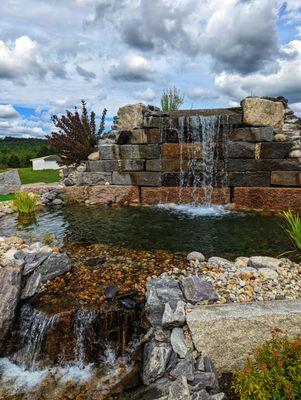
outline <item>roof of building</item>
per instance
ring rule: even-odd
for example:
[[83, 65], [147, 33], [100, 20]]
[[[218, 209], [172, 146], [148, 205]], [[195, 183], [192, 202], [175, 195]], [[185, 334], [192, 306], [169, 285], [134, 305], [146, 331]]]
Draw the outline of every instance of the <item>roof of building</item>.
[[31, 161], [38, 160], [42, 160], [42, 159], [46, 161], [61, 161], [61, 159], [58, 155], [54, 154], [53, 155], [43, 156], [45, 157], [40, 157], [32, 159], [29, 160]]

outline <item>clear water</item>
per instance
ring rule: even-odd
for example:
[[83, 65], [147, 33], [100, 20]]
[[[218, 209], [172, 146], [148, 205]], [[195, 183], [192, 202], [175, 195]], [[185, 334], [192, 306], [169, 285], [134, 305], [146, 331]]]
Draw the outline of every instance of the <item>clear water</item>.
[[275, 256], [290, 249], [290, 243], [279, 224], [279, 218], [239, 212], [230, 212], [221, 207], [165, 206], [149, 207], [110, 207], [100, 206], [88, 207], [84, 205], [67, 205], [69, 206], [38, 213], [35, 220], [29, 221], [25, 225], [19, 221], [17, 217], [8, 217], [1, 220], [0, 235], [15, 235], [40, 240], [47, 232], [55, 235], [61, 240], [68, 243], [105, 244], [128, 247], [137, 249], [154, 250], [158, 249], [187, 252], [197, 250], [204, 252], [208, 256], [217, 255], [231, 258], [242, 255], [247, 256], [258, 254]]

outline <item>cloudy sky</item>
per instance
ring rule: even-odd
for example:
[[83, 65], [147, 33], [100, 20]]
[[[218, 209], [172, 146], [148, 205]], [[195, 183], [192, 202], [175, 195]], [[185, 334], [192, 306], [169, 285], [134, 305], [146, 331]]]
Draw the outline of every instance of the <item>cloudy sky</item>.
[[50, 116], [79, 104], [81, 98], [87, 99], [89, 106], [99, 113], [104, 106], [108, 108], [110, 118], [115, 114], [119, 106], [140, 101], [159, 105], [161, 92], [164, 88], [176, 85], [185, 95], [185, 108], [202, 108], [232, 106], [248, 95], [282, 95], [288, 98], [294, 109], [301, 114], [301, 0], [65, 0], [1, 0], [0, 11], [0, 136], [8, 135], [41, 137], [51, 130]]

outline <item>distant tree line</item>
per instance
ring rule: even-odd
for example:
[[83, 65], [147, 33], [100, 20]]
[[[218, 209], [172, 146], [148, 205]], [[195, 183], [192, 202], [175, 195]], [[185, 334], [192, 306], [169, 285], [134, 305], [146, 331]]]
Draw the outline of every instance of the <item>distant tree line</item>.
[[30, 159], [40, 157], [56, 153], [51, 145], [45, 139], [23, 138], [5, 137], [4, 139], [0, 139], [0, 169], [13, 168], [17, 168], [30, 167], [31, 165]]

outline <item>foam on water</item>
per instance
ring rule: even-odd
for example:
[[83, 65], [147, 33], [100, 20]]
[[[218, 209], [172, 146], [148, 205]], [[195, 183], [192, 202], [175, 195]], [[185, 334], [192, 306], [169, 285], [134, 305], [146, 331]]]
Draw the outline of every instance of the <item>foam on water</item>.
[[169, 211], [173, 213], [182, 214], [193, 217], [215, 217], [224, 216], [233, 212], [220, 205], [210, 206], [198, 206], [182, 204], [178, 205], [170, 204], [164, 204], [156, 206], [157, 207]]

